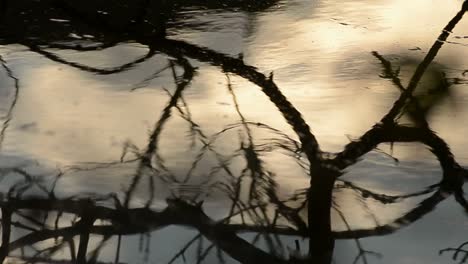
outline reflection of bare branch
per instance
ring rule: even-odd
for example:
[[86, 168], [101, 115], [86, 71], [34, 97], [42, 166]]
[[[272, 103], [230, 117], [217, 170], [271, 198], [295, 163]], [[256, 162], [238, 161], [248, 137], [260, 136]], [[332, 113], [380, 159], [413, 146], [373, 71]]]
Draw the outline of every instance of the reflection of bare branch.
[[123, 72], [153, 57], [156, 53], [154, 50], [150, 49], [147, 54], [135, 60], [116, 67], [106, 68], [98, 68], [89, 66], [74, 62], [71, 62], [63, 58], [58, 55], [51, 52], [47, 51], [39, 46], [32, 44], [27, 45], [31, 51], [38, 53], [53, 61], [73, 67], [88, 72], [103, 75], [115, 74], [116, 73]]
[[[73, 260], [71, 261], [67, 259], [56, 259], [44, 257], [36, 257], [16, 256], [9, 256], [10, 259], [20, 261], [21, 263], [25, 262], [26, 263], [39, 263], [60, 264], [64, 264], [77, 263]], [[127, 263], [119, 262], [109, 262], [95, 261], [90, 263], [99, 264], [125, 264]]]
[[[71, 237], [81, 234], [86, 236], [80, 240], [80, 248], [83, 248], [78, 254], [77, 260], [83, 260], [84, 246], [84, 242], [90, 234], [112, 235], [116, 234], [135, 233], [141, 232], [144, 230], [156, 228], [166, 225], [177, 223], [190, 226], [199, 230], [204, 236], [223, 249], [228, 254], [244, 263], [251, 263], [251, 261], [268, 261], [268, 263], [277, 263], [282, 262], [278, 259], [269, 255], [254, 247], [237, 236], [234, 232], [224, 229], [223, 225], [213, 225], [214, 221], [204, 214], [198, 207], [190, 205], [179, 200], [170, 200], [168, 208], [160, 212], [154, 212], [145, 208], [129, 209], [121, 208], [113, 209], [95, 205], [94, 203], [88, 200], [77, 201], [73, 200], [55, 200], [51, 202], [43, 199], [33, 199], [23, 200], [11, 199], [10, 203], [13, 210], [28, 208], [32, 208], [35, 210], [57, 210], [80, 215], [92, 215], [94, 219], [111, 220], [115, 225], [99, 226], [94, 225], [89, 221], [80, 221], [72, 226], [53, 230], [44, 229], [30, 234], [16, 240], [8, 244], [10, 251], [28, 244], [32, 244], [58, 236]], [[2, 209], [7, 205], [2, 204]], [[187, 217], [188, 213], [192, 216]]]
[[331, 252], [334, 244], [331, 234], [330, 216], [331, 196], [335, 178], [341, 173], [330, 166], [323, 166], [322, 157], [316, 137], [310, 131], [309, 127], [302, 117], [301, 113], [293, 106], [281, 92], [273, 80], [273, 73], [268, 78], [251, 66], [245, 65], [241, 59], [233, 58], [206, 48], [202, 48], [182, 41], [165, 39], [159, 41], [154, 48], [172, 56], [186, 56], [221, 67], [223, 71], [235, 74], [242, 77], [259, 86], [262, 90], [276, 106], [286, 120], [292, 127], [299, 139], [302, 145], [302, 149], [306, 155], [309, 161], [311, 179], [312, 183], [308, 193], [308, 199], [314, 201], [319, 201], [321, 202], [308, 203], [309, 217], [309, 233], [316, 239], [311, 239], [310, 244], [310, 250], [312, 255], [316, 255], [320, 258], [331, 259]]
[[[389, 78], [396, 87], [403, 93], [406, 89], [401, 82], [400, 78], [398, 76], [399, 71], [393, 72], [392, 66], [390, 62], [377, 52], [373, 50], [372, 55], [380, 61], [383, 67], [383, 71], [384, 73], [383, 78]], [[419, 103], [412, 94], [407, 95], [410, 101], [410, 104], [416, 109], [410, 113], [417, 119], [415, 121], [420, 125], [426, 128], [429, 128], [429, 125], [425, 117], [425, 113]]]
[[1, 209], [2, 217], [1, 226], [2, 224], [2, 244], [0, 248], [0, 261], [2, 264], [8, 254], [10, 246], [11, 225], [11, 215], [12, 213], [10, 209], [6, 207], [2, 207]]
[[168, 262], [168, 264], [172, 264], [175, 261], [180, 257], [182, 257], [184, 260], [185, 263], [185, 259], [184, 254], [187, 250], [193, 243], [201, 238], [201, 234], [199, 234], [197, 235], [189, 241], [186, 244], [179, 252], [175, 254], [173, 258]]
[[8, 66], [6, 61], [5, 61], [1, 55], [0, 56], [0, 62], [5, 70], [7, 74], [8, 77], [12, 79], [14, 83], [13, 88], [14, 86], [14, 93], [12, 101], [5, 116], [0, 119], [4, 119], [1, 130], [0, 131], [0, 150], [1, 150], [5, 136], [6, 131], [12, 118], [13, 112], [17, 102], [19, 94], [20, 87], [19, 86], [19, 79], [15, 76], [14, 75], [12, 71]]
[[[374, 148], [380, 143], [384, 142], [411, 141], [419, 141], [431, 147], [434, 153], [438, 158], [444, 171], [444, 180], [453, 181], [455, 185], [460, 186], [459, 179], [461, 173], [453, 173], [454, 170], [459, 170], [460, 166], [455, 162], [453, 156], [445, 142], [436, 136], [427, 126], [422, 126], [427, 129], [411, 132], [409, 128], [405, 128], [394, 125], [394, 120], [406, 104], [408, 100], [412, 98], [412, 95], [423, 75], [435, 57], [452, 30], [461, 19], [468, 8], [466, 0], [461, 9], [451, 20], [444, 29], [414, 73], [406, 89], [403, 88], [400, 81], [394, 73], [387, 61], [377, 53], [373, 53], [383, 64], [385, 72], [389, 75], [393, 82], [398, 88], [403, 90], [399, 98], [390, 110], [382, 119], [380, 124], [375, 126], [361, 137], [359, 141], [353, 142], [347, 145], [343, 151], [337, 155], [333, 162], [338, 168], [343, 169], [356, 162], [358, 158]], [[405, 130], [405, 134], [410, 131], [411, 136], [407, 135], [403, 135], [396, 130]], [[389, 132], [399, 134], [398, 136], [389, 134]], [[428, 124], [425, 120], [423, 124]], [[383, 131], [388, 129], [392, 131]]]
[[[384, 225], [366, 229], [360, 229], [341, 231], [333, 231], [333, 237], [337, 239], [352, 239], [387, 235], [395, 232], [415, 222], [433, 210], [441, 201], [445, 200], [448, 196], [446, 192], [439, 190], [432, 195], [424, 200], [417, 206], [402, 216], [394, 220], [390, 223]], [[251, 225], [245, 225], [232, 224], [224, 226], [225, 228], [239, 232], [273, 232], [284, 235], [294, 235], [303, 237], [307, 237], [306, 233], [286, 227], [282, 227], [278, 226], [274, 227], [262, 227]]]
[[240, 110], [239, 104], [237, 98], [237, 97], [234, 92], [231, 81], [228, 74], [227, 76], [226, 74], [227, 82], [227, 87], [230, 94], [231, 94], [235, 109], [240, 118], [241, 123], [243, 124], [246, 132], [249, 138], [249, 141], [252, 145], [252, 135], [251, 131], [249, 127], [246, 123], [247, 121], [243, 115]]
[[[228, 233], [232, 235], [219, 237], [206, 237], [224, 250], [233, 242], [238, 243], [238, 239], [233, 235], [240, 232], [257, 232], [260, 236], [269, 233], [276, 235], [282, 235], [307, 236], [307, 232], [279, 226], [273, 221], [266, 225], [259, 222], [254, 226], [230, 224], [225, 224], [223, 220], [214, 222], [205, 216], [200, 207], [188, 204], [179, 200], [168, 201], [169, 207], [162, 211], [156, 213], [147, 207], [131, 209], [123, 207], [109, 208], [96, 205], [92, 200], [86, 199], [75, 200], [71, 199], [59, 200], [51, 198], [45, 199], [34, 198], [20, 199], [11, 196], [8, 202], [0, 204], [1, 208], [9, 208], [15, 213], [21, 213], [17, 210], [31, 209], [43, 211], [55, 211], [78, 215], [86, 218], [86, 215], [92, 215], [94, 219], [110, 221], [112, 225], [94, 225], [80, 221], [70, 227], [50, 229], [40, 222], [36, 225], [43, 226], [43, 230], [35, 230], [30, 234], [10, 243], [10, 250], [56, 237], [63, 237], [64, 241], [76, 235], [98, 234], [106, 236], [126, 234], [133, 234], [157, 229], [172, 224], [183, 225], [198, 229], [206, 236], [206, 233], [219, 232], [219, 235]], [[434, 196], [424, 201], [416, 208], [392, 223], [367, 230], [357, 230], [334, 232], [335, 238], [357, 238], [391, 233], [419, 219], [433, 209], [437, 203], [443, 200], [446, 196], [443, 191], [438, 191]], [[235, 258], [239, 251], [226, 251]], [[282, 204], [272, 199], [273, 203]], [[358, 190], [365, 193], [362, 188]], [[213, 224], [209, 223], [216, 223], [214, 230]], [[81, 253], [81, 259], [83, 259], [83, 253]], [[83, 248], [81, 252], [85, 252]]]
[[177, 88], [175, 92], [172, 96], [170, 101], [164, 109], [160, 118], [156, 124], [154, 129], [150, 137], [146, 151], [142, 155], [140, 159], [140, 164], [129, 188], [126, 193], [126, 199], [124, 205], [128, 207], [132, 195], [144, 172], [145, 168], [152, 168], [151, 161], [154, 155], [158, 156], [157, 152], [159, 136], [162, 131], [164, 125], [168, 120], [171, 116], [172, 108], [176, 106], [182, 93], [189, 84], [194, 76], [194, 69], [187, 60], [181, 57], [176, 57], [179, 64], [183, 66], [184, 70], [182, 78], [179, 81], [174, 74], [174, 76]]
[[460, 260], [459, 264], [466, 263], [466, 262], [468, 259], [468, 250], [464, 249], [465, 246], [468, 245], [468, 241], [461, 244], [461, 245], [456, 248], [446, 248], [439, 251], [439, 255], [440, 255], [446, 252], [454, 252], [453, 255], [452, 259], [454, 260], [458, 260], [459, 255], [460, 256]]
[[309, 127], [303, 119], [300, 113], [282, 94], [277, 86], [273, 81], [272, 76], [268, 77], [257, 71], [254, 67], [246, 65], [241, 59], [230, 57], [212, 50], [177, 40], [163, 39], [154, 44], [154, 48], [172, 56], [186, 56], [221, 67], [223, 71], [237, 75], [242, 77], [261, 87], [263, 91], [277, 107], [287, 121], [293, 128], [302, 143], [302, 147], [312, 165], [319, 167], [319, 154], [320, 152], [317, 140], [310, 131]]
[[430, 186], [424, 190], [408, 194], [400, 195], [389, 195], [377, 193], [368, 190], [364, 188], [360, 187], [356, 185], [351, 182], [340, 180], [341, 184], [337, 184], [336, 189], [345, 188], [349, 188], [358, 193], [364, 198], [371, 198], [383, 204], [389, 204], [393, 203], [398, 202], [405, 199], [419, 196], [430, 193], [434, 191], [438, 185], [434, 185]]
[[374, 148], [380, 143], [387, 142], [399, 142], [418, 141], [431, 147], [431, 151], [437, 156], [444, 172], [443, 180], [451, 186], [453, 190], [458, 189], [463, 183], [463, 178], [466, 173], [458, 164], [454, 159], [453, 155], [446, 143], [430, 130], [424, 118], [417, 118], [424, 121], [423, 129], [411, 128], [394, 125], [394, 119], [401, 111], [411, 97], [423, 75], [435, 57], [450, 33], [462, 18], [464, 14], [468, 9], [468, 3], [466, 0], [461, 9], [451, 20], [444, 29], [423, 60], [418, 66], [405, 90], [388, 62], [377, 53], [373, 53], [382, 63], [386, 73], [397, 87], [403, 90], [401, 95], [387, 114], [382, 118], [381, 123], [375, 126], [364, 134], [358, 141], [354, 141], [347, 145], [343, 151], [336, 156], [333, 160], [334, 165], [339, 168], [343, 169], [356, 162], [358, 157], [360, 157]]
[[[464, 208], [466, 214], [467, 213], [468, 215], [468, 202], [466, 198], [464, 197], [464, 193], [462, 189], [458, 189], [460, 190], [456, 190], [454, 193], [455, 200]], [[466, 174], [465, 177], [467, 176]]]
[[[368, 264], [367, 257], [365, 256], [369, 255], [373, 255], [381, 258], [381, 254], [372, 251], [366, 250], [363, 247], [361, 243], [358, 238], [354, 238], [357, 247], [359, 252], [355, 259], [354, 258], [353, 264], [356, 264], [361, 258], [364, 264]], [[333, 207], [340, 217], [344, 223], [349, 232], [350, 229], [351, 231], [351, 227], [343, 213], [337, 206]]]
[[381, 77], [390, 79], [395, 86], [401, 91], [404, 91], [405, 89], [399, 77], [398, 78], [399, 69], [398, 71], [394, 71], [390, 62], [377, 52], [373, 50], [372, 55], [375, 57], [380, 61], [383, 67], [383, 75], [380, 75]]
[[401, 228], [405, 227], [410, 224], [420, 219], [424, 216], [430, 212], [435, 208], [437, 204], [444, 200], [448, 197], [448, 193], [442, 190], [438, 190], [432, 195], [424, 200], [416, 207], [407, 213], [388, 224], [369, 229], [361, 229], [346, 231], [335, 232], [334, 234], [335, 238], [339, 239], [354, 238], [359, 238], [371, 236], [380, 236], [392, 233]]
[[160, 69], [159, 69], [150, 76], [146, 78], [134, 86], [130, 91], [134, 91], [138, 89], [146, 87], [150, 81], [154, 80], [156, 78], [164, 71], [170, 68], [171, 66], [170, 62], [168, 65]]
[[400, 97], [394, 104], [390, 110], [382, 119], [382, 123], [392, 123], [395, 117], [399, 114], [401, 110], [405, 105], [408, 99], [413, 93], [422, 77], [429, 66], [436, 56], [441, 47], [455, 27], [459, 22], [462, 18], [466, 11], [468, 11], [468, 5], [466, 0], [461, 9], [449, 22], [442, 31], [442, 32], [432, 46], [423, 60], [418, 66], [413, 75], [407, 87]]
[[375, 148], [378, 144], [386, 142], [420, 142], [430, 147], [430, 149], [438, 159], [444, 172], [443, 180], [451, 185], [455, 189], [459, 188], [463, 183], [463, 178], [467, 173], [455, 160], [447, 144], [433, 132], [427, 129], [423, 129], [415, 127], [410, 127], [395, 125], [391, 126], [377, 125], [367, 132], [357, 141], [352, 142], [346, 146], [344, 150], [333, 159], [332, 164], [338, 168], [343, 169], [356, 162], [358, 158]]

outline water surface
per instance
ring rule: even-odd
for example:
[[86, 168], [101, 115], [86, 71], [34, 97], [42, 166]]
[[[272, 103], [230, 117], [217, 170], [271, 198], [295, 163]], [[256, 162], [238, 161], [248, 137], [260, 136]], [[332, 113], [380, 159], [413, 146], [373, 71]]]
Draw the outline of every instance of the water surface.
[[[114, 263], [237, 263], [269, 258], [273, 261], [314, 263], [308, 252], [313, 233], [307, 231], [311, 203], [306, 194], [311, 182], [310, 160], [303, 143], [308, 136], [295, 128], [294, 123], [306, 122], [323, 152], [323, 160], [331, 158], [353, 140], [365, 144], [360, 138], [383, 118], [402, 93], [392, 80], [392, 76], [399, 78], [404, 88], [451, 18], [460, 11], [463, 1], [313, 1], [297, 0], [255, 4], [251, 1], [213, 2], [194, 1], [166, 6], [147, 1], [110, 5], [103, 2], [76, 4], [69, 1], [34, 3], [4, 1], [0, 41], [0, 114], [2, 125], [0, 144], [2, 211], [3, 229], [11, 222], [11, 235], [4, 238], [0, 256], [13, 263], [27, 261], [38, 263], [58, 261]], [[420, 129], [414, 140], [407, 140], [408, 134], [370, 148], [340, 169], [343, 173], [334, 184], [331, 221], [335, 242], [332, 263], [460, 263], [467, 252], [450, 250], [466, 243], [468, 235], [467, 206], [460, 187], [467, 178], [463, 168], [468, 164], [466, 129], [468, 94], [468, 22], [466, 17], [457, 24], [430, 65], [414, 93], [419, 108], [409, 103], [395, 119], [399, 124]], [[438, 183], [461, 171], [462, 183], [453, 190]], [[433, 131], [444, 144], [433, 145], [423, 138], [427, 131]], [[453, 153], [457, 166], [442, 168], [437, 159], [449, 159]], [[273, 83], [287, 100], [278, 100], [268, 83]], [[244, 259], [238, 251], [251, 250]], [[387, 63], [391, 64], [391, 74], [385, 71]], [[54, 230], [56, 234], [39, 236]], [[250, 245], [240, 245], [238, 238]]]

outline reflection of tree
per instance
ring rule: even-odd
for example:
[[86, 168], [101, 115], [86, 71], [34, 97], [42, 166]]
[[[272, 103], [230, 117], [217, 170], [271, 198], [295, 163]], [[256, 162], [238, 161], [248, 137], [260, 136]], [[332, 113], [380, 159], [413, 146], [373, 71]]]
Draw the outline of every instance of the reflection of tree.
[[[2, 215], [2, 243], [0, 257], [2, 261], [11, 253], [21, 249], [21, 254], [15, 256], [28, 262], [55, 261], [54, 254], [66, 248], [70, 253], [70, 261], [78, 263], [98, 263], [99, 252], [113, 236], [118, 236], [115, 263], [119, 262], [121, 236], [133, 234], [148, 234], [169, 225], [187, 226], [200, 231], [168, 263], [181, 259], [189, 248], [198, 245], [197, 255], [199, 263], [215, 250], [220, 263], [225, 262], [223, 253], [243, 263], [298, 263], [312, 261], [319, 263], [331, 263], [335, 239], [354, 239], [359, 252], [354, 262], [368, 263], [367, 256], [379, 254], [364, 249], [359, 239], [364, 237], [387, 235], [417, 221], [430, 212], [452, 193], [463, 208], [468, 211], [468, 206], [461, 187], [468, 174], [456, 161], [447, 144], [431, 130], [426, 115], [414, 95], [420, 81], [450, 33], [468, 8], [466, 0], [462, 9], [447, 25], [424, 59], [417, 67], [407, 87], [403, 86], [401, 80], [389, 61], [377, 52], [372, 53], [382, 64], [384, 75], [401, 91], [401, 95], [381, 121], [356, 140], [345, 146], [343, 151], [334, 154], [324, 152], [299, 111], [287, 99], [273, 80], [273, 74], [266, 76], [243, 62], [241, 58], [233, 58], [210, 49], [194, 45], [183, 41], [170, 39], [160, 34], [150, 35], [140, 31], [125, 32], [103, 23], [97, 15], [76, 10], [64, 2], [61, 8], [78, 23], [102, 30], [100, 44], [83, 47], [78, 45], [26, 39], [7, 39], [5, 43], [20, 43], [51, 60], [80, 70], [97, 74], [118, 74], [153, 58], [156, 53], [169, 55], [168, 66], [159, 70], [141, 83], [146, 83], [163, 71], [171, 71], [176, 91], [169, 95], [170, 99], [151, 132], [145, 150], [140, 150], [130, 142], [124, 148], [122, 162], [137, 162], [136, 169], [122, 199], [115, 194], [85, 198], [77, 197], [57, 198], [54, 192], [55, 184], [66, 172], [60, 173], [51, 187], [45, 186], [40, 177], [32, 175], [22, 168], [2, 168], [0, 172], [3, 177], [22, 176], [23, 180], [16, 182], [1, 201]], [[424, 190], [400, 196], [391, 196], [374, 192], [340, 179], [342, 172], [380, 144], [395, 142], [419, 142], [428, 146], [438, 159], [443, 170], [442, 181]], [[239, 121], [209, 137], [193, 118], [183, 94], [197, 74], [189, 59], [217, 66], [227, 77], [226, 87], [231, 96]], [[333, 201], [332, 191], [350, 189], [364, 199], [370, 199], [382, 204], [396, 203], [409, 198], [431, 194], [407, 213], [389, 223], [366, 229], [352, 229], [344, 215]], [[176, 192], [167, 201], [167, 206], [161, 210], [152, 209], [156, 184], [187, 186], [200, 162], [209, 152], [217, 161], [202, 185], [212, 190], [222, 190], [230, 200], [231, 204], [227, 216], [222, 219], [213, 219], [205, 211], [198, 197], [188, 197]], [[175, 111], [189, 124], [192, 146], [200, 144], [200, 149], [187, 173], [183, 177], [172, 172], [159, 153], [159, 141], [165, 125]], [[243, 114], [230, 76], [241, 77], [260, 87], [293, 129], [299, 141], [267, 125], [247, 120]], [[105, 49], [129, 38], [150, 48], [147, 54], [121, 66], [103, 69], [68, 61], [52, 50], [70, 49], [82, 52]], [[274, 172], [269, 169], [262, 156], [274, 149], [282, 149], [300, 165], [311, 178], [310, 186], [303, 192], [284, 199], [279, 194]], [[282, 240], [283, 235], [309, 238], [309, 255], [285, 252]], [[239, 131], [238, 149], [228, 155], [217, 150], [216, 142], [233, 130]], [[135, 208], [131, 205], [138, 187], [146, 184], [150, 194], [145, 206]], [[335, 209], [347, 228], [343, 231], [331, 231], [330, 211]], [[404, 112], [412, 115], [417, 125], [412, 127], [399, 124], [398, 119]], [[273, 135], [267, 143], [257, 142], [253, 130], [263, 130]], [[238, 173], [233, 172], [231, 164], [241, 159], [245, 167]], [[18, 81], [2, 58], [3, 67], [14, 81], [18, 95]], [[28, 233], [11, 241], [12, 229], [19, 229]], [[447, 249], [440, 252], [455, 251], [454, 259], [463, 252], [466, 243], [455, 249]], [[147, 11], [145, 6], [134, 21], [143, 23]], [[117, 163], [101, 164], [94, 168], [73, 168], [72, 170], [94, 170], [104, 166], [113, 166]], [[239, 234], [247, 232], [256, 234], [250, 243]], [[91, 250], [90, 242], [91, 237], [100, 237], [101, 241]], [[39, 249], [34, 245], [48, 240], [52, 246]], [[127, 151], [132, 151], [137, 158], [124, 161]], [[33, 196], [26, 194], [34, 188], [41, 192]], [[307, 220], [300, 216], [300, 211], [308, 211]], [[205, 248], [202, 244], [205, 238], [212, 244]], [[10, 110], [2, 135], [12, 115]], [[266, 246], [258, 246], [262, 238]], [[26, 253], [25, 248], [32, 249], [33, 253]], [[302, 153], [308, 161], [301, 159]], [[66, 220], [73, 219], [69, 225]]]

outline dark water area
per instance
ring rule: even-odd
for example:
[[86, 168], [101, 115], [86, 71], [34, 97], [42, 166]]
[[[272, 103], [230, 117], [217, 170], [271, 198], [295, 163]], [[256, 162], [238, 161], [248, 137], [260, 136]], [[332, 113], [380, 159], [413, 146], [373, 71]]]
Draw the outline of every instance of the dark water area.
[[468, 171], [468, 124], [468, 2], [458, 0], [294, 1], [208, 0], [166, 1], [137, 0], [132, 1], [0, 0], [0, 186], [1, 232], [0, 263], [384, 263], [468, 263]]

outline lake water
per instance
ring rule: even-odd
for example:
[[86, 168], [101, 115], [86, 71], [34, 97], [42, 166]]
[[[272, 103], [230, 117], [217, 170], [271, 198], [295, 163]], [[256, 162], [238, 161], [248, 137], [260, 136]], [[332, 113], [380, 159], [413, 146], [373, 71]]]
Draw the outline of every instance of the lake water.
[[[2, 219], [2, 231], [11, 223], [11, 235], [4, 237], [0, 255], [9, 263], [61, 263], [95, 261], [99, 263], [250, 263], [254, 260], [237, 255], [245, 249], [257, 250], [282, 261], [307, 258], [308, 236], [301, 227], [308, 219], [306, 192], [310, 184], [309, 158], [301, 146], [302, 135], [291, 126], [290, 109], [282, 111], [268, 91], [255, 83], [259, 76], [275, 84], [307, 124], [323, 152], [338, 153], [350, 142], [357, 140], [383, 118], [401, 94], [385, 70], [383, 60], [392, 64], [392, 71], [406, 87], [411, 77], [449, 21], [460, 11], [463, 1], [456, 0], [372, 1], [275, 1], [259, 5], [253, 1], [189, 1], [184, 4], [159, 4], [144, 0], [133, 3], [98, 1], [77, 4], [70, 1], [2, 1], [0, 5], [0, 53], [2, 65], [0, 72], [0, 160]], [[461, 263], [467, 251], [441, 250], [460, 246], [468, 240], [467, 206], [448, 192], [437, 195], [443, 171], [429, 146], [415, 142], [381, 143], [345, 170], [335, 183], [330, 222], [336, 239], [332, 263]], [[468, 96], [468, 17], [464, 16], [445, 41], [414, 93], [430, 128], [448, 145], [460, 167], [468, 166], [467, 136]], [[417, 126], [409, 105], [398, 121], [402, 125]]]

